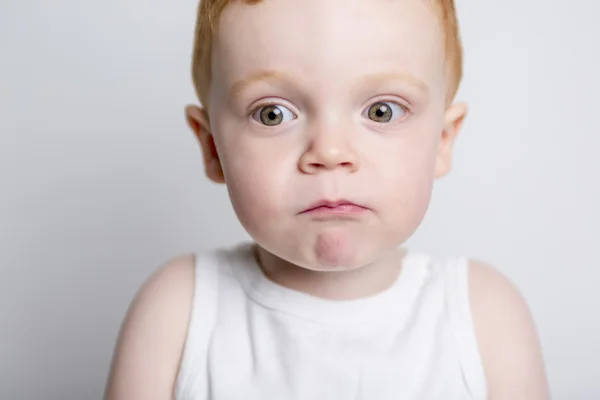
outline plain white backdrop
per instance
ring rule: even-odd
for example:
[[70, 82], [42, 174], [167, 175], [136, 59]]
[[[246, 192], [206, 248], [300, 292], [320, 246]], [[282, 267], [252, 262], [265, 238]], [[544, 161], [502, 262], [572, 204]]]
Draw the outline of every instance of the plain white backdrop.
[[[121, 0], [85, 1], [0, 0], [0, 399], [101, 399], [119, 325], [136, 290], [153, 271], [173, 256], [248, 239], [232, 212], [225, 188], [211, 184], [204, 178], [200, 149], [184, 121], [183, 105], [196, 101], [189, 73], [197, 0]], [[454, 169], [448, 177], [437, 182], [428, 215], [407, 246], [436, 254], [459, 254], [483, 259], [500, 269], [518, 285], [530, 305], [540, 333], [553, 399], [600, 399], [600, 258], [597, 244], [600, 222], [600, 24], [600, 2], [593, 0], [457, 0], [465, 47], [465, 80], [457, 98], [470, 102], [471, 112], [457, 144]]]

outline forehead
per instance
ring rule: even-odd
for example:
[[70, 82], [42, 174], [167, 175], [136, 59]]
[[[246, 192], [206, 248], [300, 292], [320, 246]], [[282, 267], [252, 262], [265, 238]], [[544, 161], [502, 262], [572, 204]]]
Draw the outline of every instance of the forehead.
[[304, 80], [306, 84], [318, 87], [347, 84], [365, 74], [402, 72], [411, 76], [433, 88], [442, 86], [444, 75], [443, 37], [436, 12], [428, 0], [264, 0], [256, 5], [247, 5], [240, 1], [234, 1], [226, 7], [221, 18], [213, 47], [213, 79], [227, 85], [264, 71], [281, 71]]

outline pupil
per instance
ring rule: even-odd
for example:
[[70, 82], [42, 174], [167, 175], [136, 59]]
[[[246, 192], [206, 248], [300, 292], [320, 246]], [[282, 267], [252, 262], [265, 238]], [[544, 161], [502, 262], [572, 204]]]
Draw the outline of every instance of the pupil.
[[379, 117], [382, 117], [384, 115], [384, 111], [381, 110], [381, 108], [376, 111], [376, 115]]
[[273, 107], [268, 111], [267, 118], [272, 121], [276, 121], [278, 117], [281, 113], [281, 111], [279, 108]]

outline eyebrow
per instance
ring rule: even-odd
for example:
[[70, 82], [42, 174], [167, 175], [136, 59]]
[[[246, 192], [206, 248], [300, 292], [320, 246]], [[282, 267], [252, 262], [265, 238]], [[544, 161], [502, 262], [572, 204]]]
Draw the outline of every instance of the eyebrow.
[[291, 74], [277, 71], [267, 70], [263, 70], [252, 74], [245, 78], [238, 81], [233, 85], [229, 91], [230, 98], [233, 98], [237, 96], [246, 89], [251, 86], [257, 83], [262, 82], [268, 82], [273, 81], [281, 83], [288, 82], [292, 82], [296, 80]]
[[417, 78], [411, 74], [407, 72], [393, 72], [391, 73], [385, 72], [381, 73], [378, 73], [371, 75], [366, 76], [361, 84], [375, 85], [382, 84], [391, 81], [399, 81], [410, 85], [427, 94], [429, 90], [428, 86], [422, 81]]
[[[260, 82], [267, 82], [285, 83], [294, 85], [298, 80], [294, 75], [286, 72], [270, 70], [263, 70], [252, 74], [247, 77], [235, 82], [229, 91], [230, 98], [234, 98], [250, 86]], [[407, 72], [384, 72], [382, 73], [377, 73], [363, 77], [357, 85], [375, 86], [390, 81], [400, 81], [413, 86], [426, 95], [429, 91], [428, 86], [423, 82]]]

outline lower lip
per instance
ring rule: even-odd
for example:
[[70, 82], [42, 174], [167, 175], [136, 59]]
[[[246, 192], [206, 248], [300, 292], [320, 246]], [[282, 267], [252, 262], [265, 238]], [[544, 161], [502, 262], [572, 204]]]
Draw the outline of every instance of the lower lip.
[[305, 214], [322, 215], [327, 215], [325, 214], [334, 215], [355, 215], [363, 213], [367, 211], [367, 209], [363, 207], [351, 204], [344, 204], [333, 207], [322, 206], [312, 209], [308, 210], [304, 212]]

